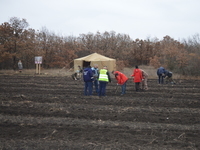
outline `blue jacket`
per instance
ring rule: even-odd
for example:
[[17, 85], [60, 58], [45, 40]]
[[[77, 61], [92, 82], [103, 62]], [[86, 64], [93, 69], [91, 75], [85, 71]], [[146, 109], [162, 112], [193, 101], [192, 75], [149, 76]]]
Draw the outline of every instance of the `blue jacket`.
[[159, 76], [165, 73], [165, 69], [163, 67], [160, 67], [159, 69], [158, 67], [157, 74]]
[[83, 72], [83, 76], [84, 82], [92, 82], [93, 80], [93, 74], [92, 69], [88, 67], [89, 68], [85, 68]]

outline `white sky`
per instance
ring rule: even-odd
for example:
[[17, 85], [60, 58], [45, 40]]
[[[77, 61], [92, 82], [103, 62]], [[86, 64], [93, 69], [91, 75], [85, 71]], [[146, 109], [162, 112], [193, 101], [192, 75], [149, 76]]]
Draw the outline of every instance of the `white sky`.
[[102, 33], [106, 31], [114, 31], [121, 34], [128, 34], [133, 40], [137, 38], [141, 39], [145, 39], [148, 37], [152, 38], [156, 37], [161, 40], [164, 36], [168, 35], [176, 40], [190, 37], [200, 32], [200, 0], [0, 0], [0, 24], [8, 22], [11, 17], [23, 18], [26, 19], [30, 26], [29, 27], [40, 31], [44, 26], [50, 31], [63, 36], [78, 36], [81, 34], [95, 33], [98, 31]]

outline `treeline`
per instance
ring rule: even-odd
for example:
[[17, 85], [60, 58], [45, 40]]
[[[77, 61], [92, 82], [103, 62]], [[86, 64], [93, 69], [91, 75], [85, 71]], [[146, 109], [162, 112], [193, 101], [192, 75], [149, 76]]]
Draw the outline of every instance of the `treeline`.
[[0, 25], [0, 69], [17, 69], [17, 64], [18, 60], [22, 60], [24, 68], [28, 69], [35, 68], [34, 60], [35, 56], [43, 56], [43, 61], [42, 68], [60, 68], [64, 67], [71, 68], [73, 65], [73, 61], [75, 58], [82, 57], [95, 52], [117, 60], [117, 66], [120, 68], [125, 67], [132, 67], [136, 65], [151, 65], [157, 68], [157, 67], [162, 66], [172, 71], [186, 75], [200, 75], [200, 36], [197, 34], [188, 39], [183, 39], [180, 41], [175, 40], [169, 36], [165, 36], [162, 40], [156, 38], [138, 39], [132, 40], [127, 34], [118, 34], [113, 31], [101, 33], [100, 32], [84, 34], [80, 34], [78, 37], [70, 36], [64, 37], [51, 32], [44, 27], [39, 31], [35, 31], [34, 29], [28, 28], [29, 25], [26, 19], [20, 19], [16, 17], [12, 17], [8, 22], [5, 22]]

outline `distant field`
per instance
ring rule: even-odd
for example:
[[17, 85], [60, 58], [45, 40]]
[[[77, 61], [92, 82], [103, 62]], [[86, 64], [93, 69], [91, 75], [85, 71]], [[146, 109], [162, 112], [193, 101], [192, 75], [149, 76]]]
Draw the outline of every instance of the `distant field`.
[[[63, 68], [61, 69], [41, 69], [40, 75], [43, 76], [69, 76], [73, 74], [74, 72], [74, 70], [73, 69]], [[8, 75], [36, 75], [36, 70], [34, 69], [24, 69], [21, 74], [17, 71], [11, 70], [0, 70], [0, 76], [1, 74]], [[149, 79], [157, 79], [157, 75], [156, 73], [157, 71], [158, 70], [151, 66], [138, 66], [149, 74]], [[194, 78], [190, 77], [182, 76], [178, 74], [173, 74], [173, 78], [177, 80], [186, 79], [197, 79], [197, 77]], [[127, 75], [129, 78], [133, 71], [134, 67], [132, 68], [125, 68], [122, 70], [118, 70], [120, 71]], [[111, 75], [111, 77], [114, 77], [112, 74]], [[198, 78], [199, 80], [200, 78], [200, 77]]]

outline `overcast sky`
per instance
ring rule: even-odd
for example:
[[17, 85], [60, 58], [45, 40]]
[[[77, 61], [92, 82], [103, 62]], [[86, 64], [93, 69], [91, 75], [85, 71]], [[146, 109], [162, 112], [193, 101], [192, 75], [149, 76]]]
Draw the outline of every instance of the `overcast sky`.
[[8, 22], [11, 17], [25, 18], [29, 24], [29, 27], [39, 31], [44, 27], [57, 34], [65, 36], [79, 36], [79, 34], [84, 34], [100, 32], [100, 33], [114, 31], [121, 34], [128, 34], [133, 40], [137, 38], [141, 39], [145, 39], [148, 37], [152, 38], [156, 37], [161, 40], [164, 36], [168, 35], [177, 40], [190, 37], [200, 33], [200, 0], [0, 0], [0, 24]]

